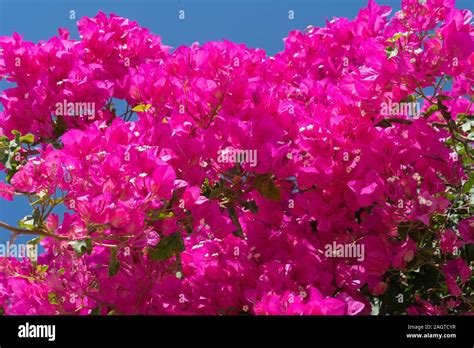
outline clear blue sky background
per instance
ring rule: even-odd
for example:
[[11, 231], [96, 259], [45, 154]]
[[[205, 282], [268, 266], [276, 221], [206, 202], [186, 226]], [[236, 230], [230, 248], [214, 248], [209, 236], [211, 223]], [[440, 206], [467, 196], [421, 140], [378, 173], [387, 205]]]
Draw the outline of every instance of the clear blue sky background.
[[[113, 13], [137, 21], [140, 25], [161, 36], [164, 44], [174, 47], [191, 44], [196, 41], [202, 44], [209, 41], [226, 39], [253, 47], [264, 48], [270, 56], [283, 49], [283, 38], [293, 29], [304, 30], [308, 25], [325, 26], [325, 21], [334, 17], [343, 17], [354, 18], [360, 9], [366, 6], [368, 0], [154, 0], [45, 0], [41, 1], [27, 0], [0, 0], [0, 36], [11, 35], [16, 31], [29, 41], [46, 40], [57, 33], [57, 27], [68, 28], [73, 38], [78, 38], [76, 21], [84, 16], [94, 16], [99, 10], [108, 14]], [[18, 220], [32, 212], [26, 199], [19, 197], [13, 203], [0, 199], [0, 220], [16, 226]], [[400, 8], [400, 0], [378, 0], [377, 3], [391, 6], [394, 12]], [[457, 0], [457, 7], [474, 10], [474, 0]], [[0, 243], [5, 243], [9, 238], [9, 232], [0, 229]], [[185, 10], [185, 20], [179, 20], [178, 15], [179, 10]], [[288, 10], [293, 10], [296, 16], [293, 20], [288, 19]], [[17, 243], [23, 243], [32, 237], [23, 237], [17, 238]], [[71, 9], [75, 11], [76, 19], [72, 21], [69, 17]], [[8, 88], [6, 82], [0, 82], [0, 89]], [[65, 210], [56, 210], [59, 214]]]

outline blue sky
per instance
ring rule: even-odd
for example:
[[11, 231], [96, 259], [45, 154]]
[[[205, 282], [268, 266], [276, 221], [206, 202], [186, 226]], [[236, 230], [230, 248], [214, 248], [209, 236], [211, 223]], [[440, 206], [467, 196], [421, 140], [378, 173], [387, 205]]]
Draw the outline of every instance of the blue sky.
[[[229, 39], [253, 47], [265, 48], [272, 55], [283, 48], [282, 38], [292, 29], [303, 29], [310, 24], [323, 27], [326, 18], [339, 17], [354, 17], [360, 8], [366, 5], [366, 0], [211, 0], [114, 0], [66, 0], [62, 1], [54, 0], [41, 1], [29, 0], [0, 0], [0, 34], [10, 34], [16, 31], [22, 34], [26, 39], [34, 41], [51, 37], [57, 33], [57, 27], [65, 27], [75, 34], [75, 21], [82, 16], [93, 16], [100, 10], [106, 13], [114, 13], [138, 21], [140, 25], [149, 28], [152, 32], [161, 36], [165, 44], [173, 46], [188, 45], [196, 41], [202, 43], [213, 40]], [[400, 0], [382, 0], [383, 3], [396, 6]], [[179, 10], [185, 10], [185, 20], [179, 20], [178, 15]], [[292, 21], [288, 19], [288, 10], [293, 10], [296, 16]], [[75, 10], [76, 20], [70, 20], [69, 10]]]
[[[164, 44], [175, 48], [181, 45], [188, 45], [194, 42], [204, 43], [209, 41], [226, 39], [253, 47], [264, 48], [270, 56], [283, 49], [283, 38], [293, 29], [304, 30], [308, 25], [324, 26], [326, 20], [335, 17], [355, 17], [359, 10], [367, 5], [367, 0], [157, 0], [42, 0], [0, 0], [0, 36], [10, 35], [17, 32], [30, 41], [46, 40], [57, 33], [57, 27], [68, 28], [73, 38], [77, 38], [76, 21], [84, 16], [94, 16], [99, 10], [108, 13], [113, 13], [137, 21], [140, 25], [161, 36]], [[12, 203], [0, 199], [0, 220], [16, 226], [19, 219], [32, 212], [25, 198], [19, 197]], [[457, 7], [474, 10], [474, 0], [457, 0]], [[400, 0], [379, 0], [378, 3], [391, 6], [395, 12], [399, 9]], [[9, 232], [0, 229], [0, 244], [9, 239]], [[19, 237], [16, 243], [25, 242], [32, 237]], [[185, 20], [180, 20], [178, 16], [180, 10], [184, 10]], [[76, 19], [70, 19], [70, 10], [75, 11]], [[290, 10], [294, 11], [294, 19], [290, 20], [288, 16]], [[0, 82], [0, 89], [8, 88], [6, 82]], [[56, 210], [60, 213], [65, 210]]]

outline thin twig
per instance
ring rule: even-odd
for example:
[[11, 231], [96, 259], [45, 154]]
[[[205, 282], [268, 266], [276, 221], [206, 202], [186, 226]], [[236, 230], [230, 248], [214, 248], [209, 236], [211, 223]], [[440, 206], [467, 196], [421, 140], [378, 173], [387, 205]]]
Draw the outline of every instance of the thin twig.
[[47, 237], [49, 237], [61, 240], [65, 240], [69, 239], [65, 236], [62, 236], [50, 233], [41, 229], [36, 229], [30, 230], [14, 227], [4, 222], [0, 221], [0, 227], [2, 227], [5, 229], [18, 235], [22, 234], [29, 235], [39, 235]]

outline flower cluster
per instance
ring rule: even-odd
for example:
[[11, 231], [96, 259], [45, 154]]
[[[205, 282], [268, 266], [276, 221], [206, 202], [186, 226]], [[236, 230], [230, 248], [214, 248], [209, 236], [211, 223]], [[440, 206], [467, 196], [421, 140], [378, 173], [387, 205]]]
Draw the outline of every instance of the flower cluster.
[[[401, 9], [390, 18], [391, 9], [371, 1], [354, 20], [335, 18], [324, 27], [289, 32], [283, 51], [269, 58], [264, 51], [225, 41], [180, 47], [172, 51], [159, 38], [126, 18], [102, 14], [78, 21], [80, 40], [71, 40], [66, 29], [46, 42], [25, 42], [18, 34], [0, 38], [0, 77], [17, 85], [0, 94], [3, 110], [0, 114], [2, 166], [8, 181], [0, 184], [0, 196], [10, 201], [15, 193], [29, 197], [34, 212], [9, 231], [36, 235], [45, 251], [36, 261], [5, 258], [0, 261], [0, 304], [5, 314], [294, 314], [357, 315], [378, 312], [418, 314], [466, 313], [474, 306], [464, 295], [473, 289], [470, 263], [473, 257], [474, 223], [469, 192], [474, 182], [471, 170], [474, 155], [470, 122], [474, 108], [474, 29], [471, 11], [455, 9], [452, 1], [403, 0]], [[236, 149], [241, 159], [221, 161], [218, 156], [228, 148]], [[62, 217], [52, 211], [61, 203], [68, 209]], [[420, 104], [420, 114], [405, 107]]]

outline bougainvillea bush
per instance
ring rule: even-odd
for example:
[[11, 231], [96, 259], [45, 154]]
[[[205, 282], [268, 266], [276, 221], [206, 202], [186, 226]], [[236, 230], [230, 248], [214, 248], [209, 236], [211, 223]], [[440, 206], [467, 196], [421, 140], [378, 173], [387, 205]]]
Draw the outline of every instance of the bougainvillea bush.
[[[126, 18], [101, 13], [78, 21], [79, 40], [70, 40], [68, 31], [60, 28], [58, 37], [32, 44], [17, 34], [0, 38], [0, 77], [11, 84], [2, 93], [0, 156], [6, 179], [0, 185], [0, 195], [7, 201], [20, 194], [30, 199], [32, 212], [15, 226], [0, 222], [3, 233], [32, 236], [31, 245], [41, 244], [44, 250], [37, 259], [5, 257], [0, 260], [0, 307], [3, 314], [257, 314], [359, 315], [376, 314], [472, 314], [474, 283], [471, 268], [474, 252], [474, 219], [472, 215], [474, 78], [474, 30], [471, 11], [454, 8], [454, 0], [403, 0], [398, 13], [371, 0], [355, 19], [335, 18], [322, 27], [289, 32], [283, 51], [270, 58], [265, 51], [226, 41], [170, 49], [155, 35]], [[60, 205], [66, 206], [65, 214], [56, 213]]]

